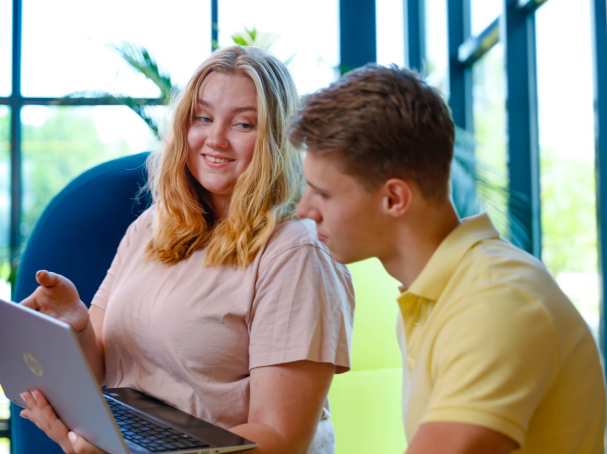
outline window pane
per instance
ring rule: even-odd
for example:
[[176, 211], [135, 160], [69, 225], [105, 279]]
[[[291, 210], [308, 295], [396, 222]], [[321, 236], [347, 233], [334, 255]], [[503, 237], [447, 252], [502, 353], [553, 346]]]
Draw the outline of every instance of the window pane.
[[210, 0], [180, 0], [179, 6], [162, 2], [151, 2], [144, 0], [106, 0], [102, 2], [84, 2], [69, 0], [23, 0], [23, 94], [30, 96], [61, 96], [82, 91], [101, 91], [139, 96], [158, 96], [159, 92], [154, 85], [128, 66], [110, 46], [126, 42], [144, 46], [158, 62], [160, 69], [170, 73], [176, 84], [183, 86], [201, 61], [210, 54], [211, 46], [210, 17]]
[[9, 245], [10, 201], [10, 163], [9, 130], [10, 120], [9, 109], [0, 105], [0, 298], [6, 299], [10, 298], [11, 289], [8, 281], [10, 272], [9, 265]]
[[25, 107], [22, 113], [23, 129], [23, 167], [24, 189], [24, 210], [22, 231], [25, 239], [29, 234], [35, 222], [52, 197], [72, 179], [91, 166], [119, 156], [141, 152], [157, 147], [157, 143], [152, 134], [145, 124], [125, 107], [112, 106], [110, 107]]
[[8, 439], [0, 439], [0, 454], [9, 454], [10, 452], [10, 445]]
[[309, 0], [305, 2], [299, 2], [279, 0], [266, 0], [262, 2], [253, 2], [249, 0], [232, 0], [220, 2], [219, 21], [219, 43], [221, 47], [233, 44], [232, 35], [242, 33], [247, 29], [256, 29], [260, 37], [259, 47], [269, 46], [270, 51], [278, 58], [285, 61], [294, 79], [300, 94], [308, 93], [325, 86], [337, 78], [339, 59], [339, 31], [338, 4], [336, 0]]
[[[501, 43], [492, 48], [473, 68], [473, 93], [474, 137], [476, 145], [476, 151], [479, 162], [479, 171], [483, 173], [487, 179], [503, 188], [507, 187], [507, 166], [505, 92], [506, 86], [503, 66], [504, 58], [503, 47]], [[479, 186], [479, 195], [486, 200], [486, 209], [502, 235], [508, 238], [507, 207], [507, 200], [504, 192], [492, 191], [488, 192]]]
[[428, 82], [439, 89], [448, 100], [448, 47], [447, 24], [447, 13], [445, 0], [425, 0], [426, 38], [426, 50], [427, 66], [425, 70]]
[[[9, 418], [9, 402], [5, 395], [4, 394], [2, 387], [0, 385], [0, 420]], [[3, 446], [0, 442], [0, 453], [3, 453]]]
[[[0, 387], [0, 420], [9, 418], [9, 401], [5, 396], [1, 386]], [[10, 444], [8, 438], [0, 438], [0, 454], [10, 454]]]
[[405, 30], [404, 23], [403, 0], [376, 0], [376, 34], [377, 62], [385, 65], [394, 63], [400, 66], [404, 66], [404, 57], [405, 53], [404, 42], [404, 36]]
[[11, 87], [11, 80], [12, 62], [11, 58], [12, 46], [12, 0], [0, 0], [0, 96], [6, 96], [10, 95]]
[[495, 19], [502, 13], [504, 0], [471, 0], [471, 31], [472, 35], [476, 35], [483, 31]]
[[[593, 101], [591, 15], [588, 2], [572, 2], [565, 0], [550, 0], [536, 12], [539, 126], [540, 130], [543, 250], [543, 259], [563, 289], [573, 301], [593, 330], [597, 335], [599, 316], [599, 286], [597, 264], [597, 245], [594, 162]], [[566, 22], [566, 33], [562, 31]]]

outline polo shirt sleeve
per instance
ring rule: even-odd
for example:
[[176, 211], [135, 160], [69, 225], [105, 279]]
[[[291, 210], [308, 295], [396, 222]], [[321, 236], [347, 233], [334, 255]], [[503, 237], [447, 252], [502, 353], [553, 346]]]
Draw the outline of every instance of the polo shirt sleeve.
[[350, 368], [350, 352], [354, 305], [353, 290], [349, 273], [343, 265], [337, 264], [327, 252], [314, 244], [299, 244], [276, 252], [262, 261], [256, 285], [250, 324], [249, 360], [250, 368], [281, 364], [303, 360], [335, 364], [337, 372], [344, 372]]
[[454, 311], [446, 318], [434, 345], [431, 362], [431, 374], [434, 384], [428, 408], [421, 422], [448, 421], [475, 424], [497, 431], [511, 438], [523, 446], [527, 429], [531, 418], [543, 395], [550, 386], [555, 375], [558, 358], [559, 345], [553, 321], [540, 302], [513, 288], [503, 288], [482, 292], [452, 306], [461, 308]]

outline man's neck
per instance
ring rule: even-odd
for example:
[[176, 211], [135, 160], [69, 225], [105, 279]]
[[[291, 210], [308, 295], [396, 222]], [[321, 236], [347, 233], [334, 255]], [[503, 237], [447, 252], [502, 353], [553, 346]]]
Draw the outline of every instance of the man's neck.
[[396, 234], [393, 238], [394, 244], [388, 249], [391, 253], [379, 258], [387, 272], [400, 282], [404, 288], [408, 288], [421, 272], [442, 242], [460, 223], [459, 219], [451, 202], [435, 206], [426, 206], [417, 213], [411, 213], [407, 220], [398, 227]]

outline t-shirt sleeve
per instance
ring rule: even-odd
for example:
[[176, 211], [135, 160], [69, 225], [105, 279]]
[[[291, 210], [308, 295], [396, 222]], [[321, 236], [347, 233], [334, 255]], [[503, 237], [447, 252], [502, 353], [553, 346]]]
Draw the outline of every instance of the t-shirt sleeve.
[[125, 260], [130, 256], [133, 245], [140, 235], [142, 230], [147, 222], [151, 222], [151, 208], [149, 208], [130, 224], [120, 242], [115, 255], [105, 277], [97, 290], [90, 305], [105, 310], [109, 296], [110, 295], [115, 282], [120, 274]]
[[354, 294], [349, 273], [344, 266], [336, 263], [328, 252], [313, 244], [301, 244], [265, 257], [260, 264], [251, 313], [249, 355], [250, 368], [280, 364], [302, 360], [335, 364], [337, 373], [349, 370], [354, 303]]
[[421, 421], [449, 421], [476, 424], [504, 434], [523, 446], [529, 422], [536, 408], [555, 376], [559, 348], [554, 324], [543, 306], [537, 301], [530, 301], [512, 289], [502, 289], [475, 296], [472, 301], [465, 302], [465, 309], [448, 318], [434, 346], [431, 364], [434, 385], [427, 411]]

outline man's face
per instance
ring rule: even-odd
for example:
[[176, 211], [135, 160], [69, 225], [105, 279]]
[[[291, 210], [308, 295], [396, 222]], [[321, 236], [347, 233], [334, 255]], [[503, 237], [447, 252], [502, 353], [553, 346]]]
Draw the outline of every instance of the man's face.
[[320, 155], [313, 152], [307, 152], [304, 161], [304, 172], [307, 182], [307, 188], [298, 206], [297, 212], [300, 217], [306, 217], [315, 221], [319, 239], [328, 246], [337, 261], [344, 263], [350, 263], [380, 254], [379, 246], [381, 242], [382, 220], [380, 191], [369, 191], [354, 177], [344, 173], [339, 164], [338, 157]]

